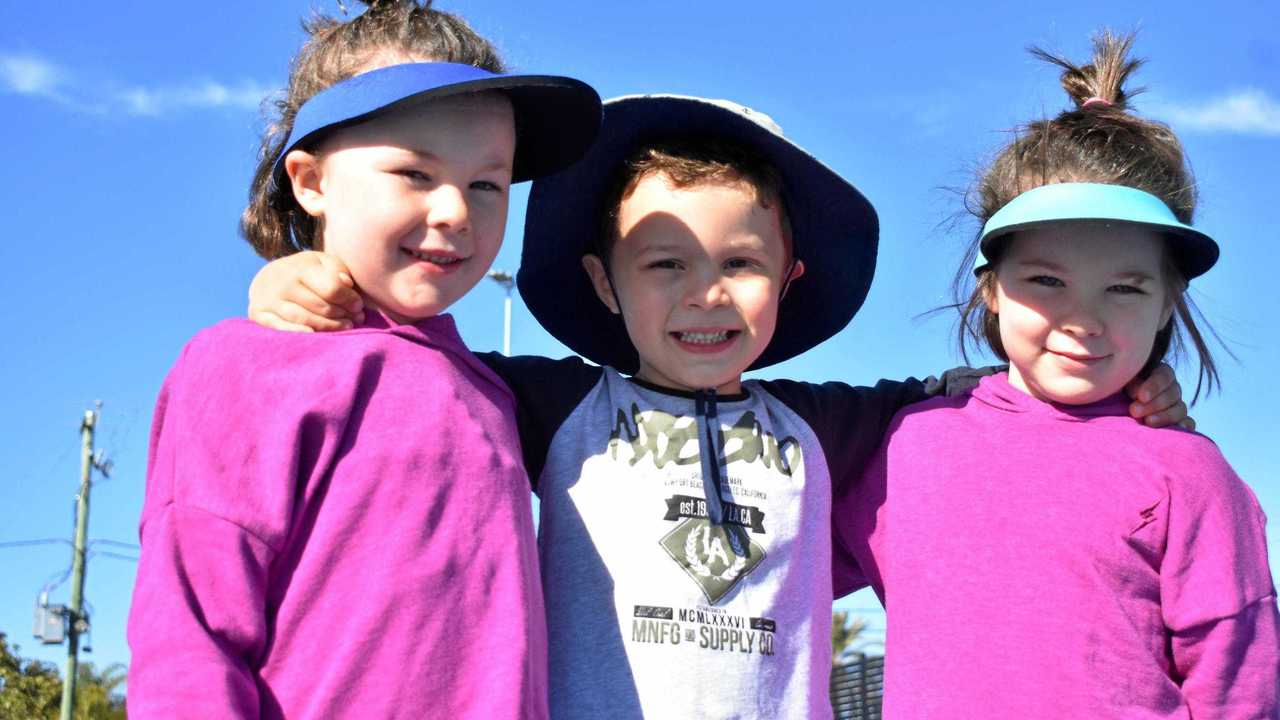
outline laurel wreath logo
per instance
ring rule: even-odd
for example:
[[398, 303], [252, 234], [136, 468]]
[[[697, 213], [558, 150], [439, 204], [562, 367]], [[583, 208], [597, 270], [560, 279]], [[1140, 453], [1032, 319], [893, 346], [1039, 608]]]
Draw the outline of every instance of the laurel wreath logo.
[[715, 574], [701, 559], [698, 549], [698, 536], [703, 533], [704, 537], [702, 544], [705, 553], [709, 553], [710, 526], [703, 526], [699, 534], [699, 528], [694, 528], [688, 533], [684, 548], [685, 558], [689, 566], [694, 572], [703, 577], [714, 578], [726, 582], [731, 582], [738, 577], [746, 565], [747, 556], [735, 554], [736, 560], [721, 573]]

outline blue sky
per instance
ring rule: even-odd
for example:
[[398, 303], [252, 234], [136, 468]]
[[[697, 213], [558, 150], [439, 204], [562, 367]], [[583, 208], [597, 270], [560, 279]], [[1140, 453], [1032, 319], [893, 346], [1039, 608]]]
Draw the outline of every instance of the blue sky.
[[[879, 209], [883, 229], [877, 276], [870, 298], [850, 327], [822, 347], [763, 375], [867, 383], [883, 377], [932, 374], [954, 365], [949, 317], [917, 318], [942, 302], [972, 222], [950, 223], [961, 207], [956, 193], [1017, 123], [1064, 107], [1055, 73], [1023, 51], [1032, 43], [1082, 58], [1095, 28], [1141, 29], [1137, 50], [1150, 61], [1137, 80], [1151, 89], [1134, 102], [1140, 111], [1169, 122], [1180, 132], [1199, 178], [1203, 201], [1197, 224], [1221, 241], [1223, 261], [1196, 284], [1194, 298], [1240, 360], [1221, 355], [1225, 391], [1197, 405], [1193, 414], [1257, 494], [1271, 518], [1280, 518], [1276, 410], [1280, 406], [1276, 224], [1271, 218], [1280, 197], [1280, 10], [1272, 0], [1132, 4], [1087, 0], [1065, 7], [1031, 3], [789, 3], [654, 0], [646, 3], [455, 1], [440, 5], [463, 14], [502, 49], [515, 69], [576, 74], [608, 96], [640, 92], [676, 92], [730, 98], [769, 113], [797, 140], [859, 186]], [[0, 264], [11, 275], [3, 286], [0, 408], [0, 541], [70, 537], [78, 460], [78, 420], [95, 399], [104, 401], [99, 444], [115, 459], [115, 475], [94, 487], [90, 537], [136, 543], [152, 405], [162, 379], [185, 341], [200, 328], [244, 311], [247, 284], [261, 263], [235, 232], [254, 161], [262, 98], [283, 84], [289, 57], [302, 38], [297, 19], [314, 8], [336, 13], [336, 2], [226, 0], [218, 3], [116, 3], [73, 12], [50, 3], [20, 3], [8, 8], [0, 37], [0, 107], [6, 128], [0, 190], [6, 212]], [[0, 628], [29, 655], [61, 661], [62, 647], [39, 648], [30, 637], [32, 603], [40, 587], [70, 563], [65, 546], [1, 549]], [[127, 661], [124, 627], [135, 565], [128, 561], [100, 555], [91, 560], [86, 592], [94, 611], [93, 662]], [[501, 343], [502, 291], [485, 283], [454, 307], [464, 336], [475, 349], [496, 349]], [[512, 347], [518, 353], [565, 354], [516, 301]], [[494, 267], [515, 270], [527, 185], [515, 192], [507, 242]], [[1280, 568], [1279, 529], [1271, 522], [1273, 572]], [[872, 608], [875, 598], [861, 594], [845, 606]], [[64, 584], [52, 598], [65, 603], [70, 588]]]

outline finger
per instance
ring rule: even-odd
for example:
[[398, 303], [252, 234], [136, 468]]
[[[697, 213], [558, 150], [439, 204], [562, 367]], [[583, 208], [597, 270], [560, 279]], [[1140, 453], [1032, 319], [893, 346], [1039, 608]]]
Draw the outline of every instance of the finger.
[[322, 300], [330, 304], [344, 308], [349, 312], [356, 312], [363, 308], [362, 300], [358, 292], [352, 287], [350, 276], [342, 277], [346, 270], [339, 271], [333, 265], [317, 264], [306, 268], [300, 276], [300, 282]]
[[362, 309], [362, 299], [358, 291], [354, 280], [344, 263], [338, 257], [321, 252], [318, 257], [322, 266], [328, 270], [332, 271], [341, 288], [335, 296], [328, 299], [332, 302], [343, 305], [354, 312]]
[[[1176, 398], [1181, 399], [1181, 388], [1171, 367], [1164, 363], [1157, 365], [1145, 380], [1133, 383], [1134, 389], [1130, 391], [1131, 397], [1141, 403], [1152, 403], [1154, 399], [1172, 388], [1176, 391]], [[1161, 409], [1157, 404], [1155, 409]]]
[[352, 320], [352, 312], [344, 306], [328, 302], [325, 298], [318, 294], [300, 280], [281, 300], [281, 307], [286, 303], [292, 303], [320, 318], [332, 320]]
[[281, 317], [274, 312], [268, 311], [256, 311], [251, 313], [251, 320], [260, 325], [273, 329], [288, 332], [298, 332], [309, 333], [314, 332], [310, 327], [290, 322]]
[[1193, 417], [1188, 416], [1178, 423], [1178, 424], [1185, 429], [1191, 431], [1195, 431], [1196, 427], [1196, 422]]
[[1187, 417], [1187, 406], [1180, 402], [1178, 404], [1162, 411], [1151, 413], [1142, 419], [1145, 424], [1151, 427], [1165, 427], [1179, 423]]
[[348, 287], [354, 287], [355, 283], [344, 263], [336, 256], [321, 252], [316, 254], [316, 258], [319, 262], [319, 264], [330, 270], [337, 276], [340, 281]]
[[[1152, 412], [1166, 412], [1174, 408], [1181, 406], [1183, 411], [1182, 415], [1185, 416], [1186, 405], [1182, 402], [1180, 385], [1176, 382], [1156, 394], [1148, 401], [1142, 404]], [[1178, 416], [1175, 420], [1180, 420], [1182, 416]]]
[[352, 321], [345, 318], [331, 319], [315, 313], [303, 306], [289, 301], [283, 301], [275, 311], [277, 315], [286, 322], [307, 327], [313, 330], [325, 332], [348, 329], [352, 327]]

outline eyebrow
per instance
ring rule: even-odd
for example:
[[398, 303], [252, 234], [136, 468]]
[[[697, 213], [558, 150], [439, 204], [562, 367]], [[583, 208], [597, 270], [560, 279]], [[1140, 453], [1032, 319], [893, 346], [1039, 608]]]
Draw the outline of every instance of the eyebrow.
[[[1045, 269], [1053, 272], [1066, 273], [1065, 268], [1053, 262], [1039, 258], [1028, 259], [1015, 261], [1017, 265], [1024, 268], [1028, 267]], [[1130, 268], [1111, 274], [1116, 278], [1132, 280], [1140, 283], [1152, 281], [1156, 278], [1151, 273], [1138, 269]]]
[[[404, 153], [412, 155], [418, 159], [436, 163], [442, 162], [442, 159], [437, 155], [429, 151], [405, 147], [397, 147], [396, 149]], [[509, 162], [502, 158], [496, 157], [487, 158], [480, 168], [481, 171], [494, 170], [511, 170], [513, 163]]]
[[1153, 281], [1155, 277], [1149, 273], [1141, 270], [1134, 269], [1120, 272], [1115, 275], [1117, 278], [1133, 280], [1140, 283]]
[[1064, 267], [1050, 261], [1038, 258], [1025, 259], [1017, 260], [1016, 265], [1023, 267], [1028, 267], [1028, 266], [1041, 268], [1057, 272], [1064, 272]]

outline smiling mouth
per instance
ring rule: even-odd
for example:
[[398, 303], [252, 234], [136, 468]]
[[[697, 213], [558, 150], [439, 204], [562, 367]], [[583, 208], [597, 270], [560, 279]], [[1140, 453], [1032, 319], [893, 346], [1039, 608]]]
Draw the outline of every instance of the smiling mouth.
[[1084, 355], [1078, 355], [1049, 350], [1049, 352], [1063, 359], [1082, 364], [1093, 364], [1106, 359], [1111, 355], [1096, 356]]
[[683, 343], [704, 346], [712, 346], [724, 343], [741, 333], [737, 330], [722, 330], [713, 332], [697, 331], [677, 331], [669, 334]]
[[408, 255], [417, 259], [434, 265], [443, 266], [450, 266], [463, 262], [464, 258], [446, 254], [439, 254], [403, 248], [403, 251]]

